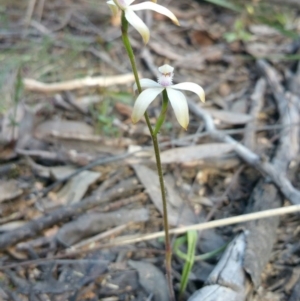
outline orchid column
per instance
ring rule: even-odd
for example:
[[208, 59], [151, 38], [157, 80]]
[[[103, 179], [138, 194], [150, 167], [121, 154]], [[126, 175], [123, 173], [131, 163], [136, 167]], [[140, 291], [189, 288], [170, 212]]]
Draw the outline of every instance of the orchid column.
[[[135, 124], [144, 116], [152, 138], [154, 149], [163, 205], [163, 215], [165, 236], [166, 258], [166, 270], [169, 292], [171, 301], [175, 301], [174, 292], [172, 282], [172, 274], [171, 261], [172, 253], [169, 234], [167, 208], [167, 203], [165, 191], [163, 175], [160, 157], [159, 145], [157, 135], [165, 119], [169, 101], [170, 101], [179, 124], [186, 130], [189, 122], [188, 106], [185, 96], [179, 90], [189, 90], [196, 93], [204, 102], [204, 92], [202, 88], [196, 84], [192, 83], [183, 83], [172, 86], [173, 72], [174, 68], [168, 65], [160, 66], [159, 71], [161, 74], [157, 83], [150, 79], [139, 79], [134, 55], [128, 35], [128, 23], [132, 25], [141, 35], [145, 44], [148, 43], [150, 36], [149, 30], [145, 23], [135, 14], [135, 11], [149, 9], [169, 17], [176, 25], [180, 25], [174, 14], [166, 8], [155, 3], [147, 1], [139, 4], [133, 5], [134, 0], [111, 0], [106, 2], [115, 16], [120, 9], [122, 12], [122, 39], [131, 63], [136, 83], [133, 89], [138, 90], [139, 94], [134, 106], [132, 116], [132, 120]], [[163, 99], [161, 113], [153, 129], [146, 111], [150, 103], [162, 92]]]

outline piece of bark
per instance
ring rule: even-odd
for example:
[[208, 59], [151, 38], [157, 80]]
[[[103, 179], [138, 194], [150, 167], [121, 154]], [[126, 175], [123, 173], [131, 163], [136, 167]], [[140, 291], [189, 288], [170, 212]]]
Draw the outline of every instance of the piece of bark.
[[206, 286], [200, 290], [196, 291], [189, 299], [189, 301], [239, 301], [243, 300], [248, 288], [246, 285], [246, 276], [243, 267], [243, 256], [246, 246], [246, 235], [242, 232], [230, 243], [218, 264], [208, 278]]

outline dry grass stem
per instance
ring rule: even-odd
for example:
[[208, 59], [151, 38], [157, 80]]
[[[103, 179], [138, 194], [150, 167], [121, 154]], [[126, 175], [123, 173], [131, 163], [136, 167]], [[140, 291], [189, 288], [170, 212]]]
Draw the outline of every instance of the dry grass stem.
[[[203, 230], [220, 227], [241, 223], [247, 222], [248, 221], [266, 218], [294, 213], [300, 211], [300, 205], [295, 205], [286, 207], [273, 209], [242, 215], [237, 216], [224, 219], [211, 221], [204, 223], [196, 224], [170, 230], [170, 234], [181, 234], [185, 233], [190, 230]], [[123, 245], [145, 241], [162, 237], [165, 235], [164, 231], [156, 232], [155, 233], [140, 235], [132, 237], [120, 237], [114, 241], [113, 241], [108, 245]]]

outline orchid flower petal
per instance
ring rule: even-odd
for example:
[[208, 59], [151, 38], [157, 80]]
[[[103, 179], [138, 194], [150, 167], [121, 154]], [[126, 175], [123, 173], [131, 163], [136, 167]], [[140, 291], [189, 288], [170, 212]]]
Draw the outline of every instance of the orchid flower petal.
[[113, 16], [116, 16], [118, 13], [119, 9], [117, 5], [115, 4], [113, 0], [109, 0], [108, 2], [107, 0], [107, 5], [108, 5], [111, 11]]
[[186, 90], [191, 91], [197, 94], [202, 102], [205, 102], [205, 93], [202, 87], [194, 83], [188, 82], [183, 82], [185, 83], [181, 83], [174, 85], [170, 86], [170, 88], [182, 90]]
[[[146, 79], [147, 78], [143, 79], [140, 79], [140, 82], [141, 88], [157, 88], [161, 87], [161, 85], [154, 81], [150, 79]], [[137, 87], [136, 82], [133, 87], [134, 91], [138, 90], [137, 89]]]
[[164, 15], [170, 18], [175, 24], [179, 26], [179, 22], [175, 15], [168, 9], [163, 6], [160, 5], [153, 2], [147, 1], [148, 2], [138, 3], [140, 4], [131, 5], [130, 8], [131, 9], [135, 11], [142, 10], [152, 10]]
[[125, 10], [128, 6], [126, 0], [113, 0], [113, 1], [118, 8], [122, 10]]
[[125, 10], [125, 16], [127, 20], [141, 35], [145, 44], [147, 44], [149, 40], [150, 36], [150, 33], [148, 28], [144, 22], [137, 16], [133, 10], [131, 10], [131, 7]]
[[124, 0], [128, 6], [132, 4], [135, 0]]
[[113, 0], [113, 1], [117, 7], [118, 6], [121, 10], [124, 10], [130, 6], [135, 0]]
[[144, 114], [146, 110], [150, 104], [157, 96], [159, 94], [164, 90], [164, 86], [159, 88], [150, 88], [142, 92], [138, 97], [135, 102], [132, 114], [132, 119], [133, 123], [135, 123], [139, 121]]
[[168, 96], [178, 122], [182, 127], [186, 130], [189, 123], [189, 115], [188, 106], [186, 98], [182, 92], [175, 90], [170, 87], [166, 88]]

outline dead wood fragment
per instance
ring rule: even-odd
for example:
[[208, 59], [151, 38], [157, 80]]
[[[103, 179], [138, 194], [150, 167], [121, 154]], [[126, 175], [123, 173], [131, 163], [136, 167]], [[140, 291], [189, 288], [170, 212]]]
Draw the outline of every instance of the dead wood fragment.
[[246, 246], [246, 238], [244, 233], [241, 233], [230, 243], [218, 264], [208, 278], [206, 286], [192, 295], [189, 299], [189, 301], [230, 301], [242, 301], [249, 287], [245, 286], [246, 282], [246, 276], [243, 269], [243, 256]]
[[80, 202], [70, 206], [63, 207], [49, 213], [49, 214], [36, 219], [34, 219], [28, 222], [23, 226], [17, 229], [4, 234], [0, 236], [0, 250], [4, 250], [8, 247], [13, 245], [18, 242], [33, 237], [43, 230], [52, 226], [67, 219], [78, 215], [88, 210], [107, 202], [111, 201], [131, 195], [136, 188], [136, 184], [133, 183], [132, 186], [128, 185], [118, 190], [111, 190], [110, 194], [105, 194], [97, 195], [85, 198]]

